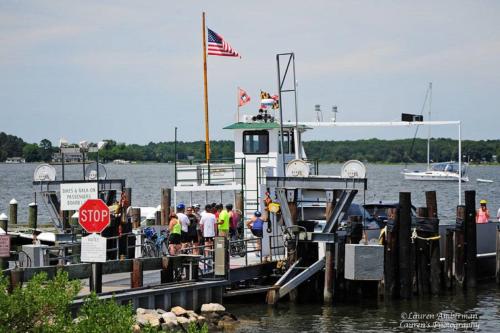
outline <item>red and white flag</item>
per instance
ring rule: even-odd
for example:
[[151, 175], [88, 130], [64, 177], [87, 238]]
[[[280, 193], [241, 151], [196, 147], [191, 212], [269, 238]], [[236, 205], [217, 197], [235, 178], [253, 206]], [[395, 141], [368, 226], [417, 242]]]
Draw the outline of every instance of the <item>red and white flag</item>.
[[243, 89], [239, 88], [238, 87], [239, 92], [238, 105], [240, 107], [245, 105], [249, 103], [251, 99], [249, 95]]

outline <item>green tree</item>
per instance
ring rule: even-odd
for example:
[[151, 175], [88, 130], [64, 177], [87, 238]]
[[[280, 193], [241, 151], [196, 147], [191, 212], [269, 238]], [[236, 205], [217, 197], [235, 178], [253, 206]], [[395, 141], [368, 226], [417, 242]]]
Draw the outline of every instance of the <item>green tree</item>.
[[40, 149], [38, 145], [36, 144], [26, 144], [23, 148], [22, 152], [24, 152], [22, 154], [26, 161], [29, 162], [40, 161], [41, 158], [40, 153]]

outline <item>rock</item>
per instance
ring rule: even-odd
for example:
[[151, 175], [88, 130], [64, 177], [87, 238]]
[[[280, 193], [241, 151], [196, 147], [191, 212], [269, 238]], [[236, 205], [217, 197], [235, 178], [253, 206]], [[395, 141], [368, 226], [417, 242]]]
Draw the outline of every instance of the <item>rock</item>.
[[172, 312], [164, 312], [166, 313], [162, 313], [161, 316], [163, 319], [165, 323], [170, 320], [173, 321], [175, 321], [177, 325], [177, 316]]
[[147, 325], [149, 323], [152, 327], [156, 327], [160, 326], [160, 315], [159, 315], [155, 313], [141, 313], [143, 314], [138, 314], [136, 318], [137, 323], [138, 323], [143, 326]]
[[188, 312], [185, 309], [179, 306], [178, 306], [171, 308], [171, 312], [172, 312], [177, 316], [181, 316], [186, 314]]
[[162, 309], [158, 308], [157, 310], [156, 308], [156, 312], [159, 314], [163, 314], [168, 312]]
[[206, 318], [203, 316], [199, 315], [197, 319], [199, 324], [204, 324], [206, 322]]
[[177, 317], [177, 323], [182, 324], [180, 325], [184, 324], [188, 324], [189, 323], [189, 319], [185, 317], [180, 316], [182, 317]]
[[193, 311], [192, 310], [188, 310], [187, 312], [188, 318], [194, 318], [196, 321], [198, 318], [198, 314], [197, 314]]
[[226, 310], [225, 307], [217, 303], [209, 303], [207, 304], [203, 304], [201, 308], [201, 311], [202, 313], [207, 312], [213, 312], [224, 311]]
[[139, 325], [138, 324], [134, 324], [132, 327], [132, 329], [133, 333], [140, 333], [141, 331], [141, 329]]
[[163, 331], [174, 331], [178, 326], [178, 324], [177, 319], [167, 319], [161, 326]]
[[146, 309], [142, 308], [137, 308], [136, 313], [138, 315], [146, 313]]

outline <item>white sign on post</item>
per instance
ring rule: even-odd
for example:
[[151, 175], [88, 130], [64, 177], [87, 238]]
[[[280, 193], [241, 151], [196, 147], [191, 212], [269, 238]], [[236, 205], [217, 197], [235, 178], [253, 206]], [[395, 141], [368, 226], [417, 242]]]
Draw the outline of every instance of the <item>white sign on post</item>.
[[65, 183], [60, 185], [61, 210], [78, 210], [83, 203], [89, 199], [98, 199], [98, 190], [97, 183]]
[[107, 239], [98, 234], [94, 233], [82, 238], [81, 241], [81, 262], [106, 262], [106, 249]]

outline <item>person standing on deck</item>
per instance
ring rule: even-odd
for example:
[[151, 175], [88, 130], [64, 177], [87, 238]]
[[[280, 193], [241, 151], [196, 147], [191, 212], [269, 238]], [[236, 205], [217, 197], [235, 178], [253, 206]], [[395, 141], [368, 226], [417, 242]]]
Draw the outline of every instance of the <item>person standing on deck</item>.
[[486, 208], [487, 201], [483, 199], [481, 200], [480, 201], [480, 208], [477, 210], [476, 215], [476, 223], [480, 224], [489, 223], [490, 213], [487, 207]]
[[221, 210], [218, 217], [218, 235], [222, 237], [226, 237], [226, 239], [229, 235], [230, 223], [230, 215], [228, 207], [232, 208], [232, 204], [227, 204], [229, 205], [226, 205], [225, 209]]
[[199, 247], [198, 230], [198, 219], [194, 213], [193, 211], [193, 207], [187, 207], [186, 212], [186, 214], [189, 220], [188, 233], [187, 237], [188, 239], [188, 247], [194, 247], [194, 248], [192, 252], [195, 256], [199, 254], [199, 250], [198, 245]]
[[212, 205], [206, 205], [205, 210], [201, 215], [200, 224], [203, 233], [205, 248], [205, 256], [209, 256], [209, 252], [213, 245], [213, 241], [215, 236], [215, 230], [216, 220], [215, 216], [212, 212]]
[[185, 206], [182, 202], [177, 205], [177, 217], [181, 224], [181, 239], [182, 249], [186, 248], [189, 240], [188, 239], [188, 233], [189, 219], [185, 213]]
[[169, 227], [168, 227], [170, 232], [169, 239], [169, 254], [172, 255], [176, 255], [180, 249], [181, 245], [181, 225], [178, 219], [177, 220], [177, 215], [173, 212], [171, 212], [169, 217], [170, 219], [169, 223]]
[[499, 207], [497, 214], [497, 217], [499, 223], [500, 221], [500, 209]]

